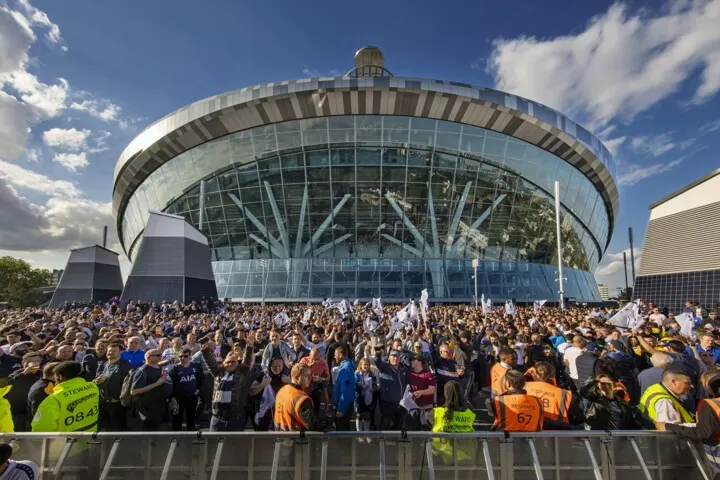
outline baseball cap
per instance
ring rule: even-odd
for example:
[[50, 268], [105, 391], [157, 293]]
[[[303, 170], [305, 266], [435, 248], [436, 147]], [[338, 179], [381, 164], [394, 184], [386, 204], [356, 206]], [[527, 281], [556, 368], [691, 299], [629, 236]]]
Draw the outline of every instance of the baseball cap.
[[598, 345], [594, 343], [590, 343], [585, 346], [585, 349], [590, 352], [594, 352], [602, 350], [602, 348]]
[[607, 343], [615, 348], [615, 350], [621, 351], [624, 350], [624, 344], [621, 342], [617, 340], [611, 340]]
[[392, 356], [401, 356], [401, 352], [398, 350], [392, 350], [389, 355]]

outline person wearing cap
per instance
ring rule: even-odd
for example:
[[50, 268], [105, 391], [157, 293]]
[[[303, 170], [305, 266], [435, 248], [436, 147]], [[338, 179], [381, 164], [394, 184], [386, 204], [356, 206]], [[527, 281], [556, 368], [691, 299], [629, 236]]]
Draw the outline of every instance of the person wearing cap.
[[699, 402], [697, 412], [697, 419], [696, 424], [689, 426], [660, 422], [655, 423], [657, 430], [671, 432], [683, 438], [703, 443], [707, 459], [715, 474], [716, 479], [720, 474], [720, 372], [713, 371], [704, 373], [701, 379], [701, 384], [706, 394], [707, 398]]
[[39, 476], [39, 470], [37, 465], [31, 461], [16, 461], [10, 460], [14, 449], [8, 444], [0, 444], [0, 479], [5, 480], [36, 480]]
[[642, 397], [638, 406], [641, 412], [655, 422], [672, 423], [694, 423], [694, 417], [683, 405], [683, 399], [694, 389], [690, 378], [685, 372], [678, 370], [666, 370], [662, 375], [661, 383], [652, 386], [647, 389]]
[[437, 386], [436, 377], [425, 366], [424, 357], [414, 354], [411, 358], [411, 369], [407, 372], [406, 377], [407, 384], [410, 388], [414, 400], [420, 410], [420, 422], [421, 426], [426, 426], [430, 424], [432, 420], [432, 412]]
[[391, 350], [387, 362], [383, 361], [379, 353], [376, 348], [376, 365], [380, 374], [380, 396], [381, 428], [384, 430], [401, 430], [403, 426], [406, 412], [399, 404], [402, 399], [407, 385], [406, 381], [407, 369], [401, 365], [401, 352], [395, 349]]

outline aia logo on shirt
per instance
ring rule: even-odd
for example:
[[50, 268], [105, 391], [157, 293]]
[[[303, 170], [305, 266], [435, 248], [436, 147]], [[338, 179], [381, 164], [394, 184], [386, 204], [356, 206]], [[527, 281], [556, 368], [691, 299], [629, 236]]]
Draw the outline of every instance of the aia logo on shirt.
[[185, 375], [180, 377], [180, 383], [195, 381], [195, 374], [193, 373], [194, 374]]

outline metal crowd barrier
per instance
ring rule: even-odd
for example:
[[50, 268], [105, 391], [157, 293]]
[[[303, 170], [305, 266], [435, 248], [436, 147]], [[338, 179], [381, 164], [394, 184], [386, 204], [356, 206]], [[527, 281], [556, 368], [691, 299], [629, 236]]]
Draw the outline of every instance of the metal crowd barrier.
[[713, 479], [700, 448], [669, 433], [641, 431], [633, 432], [582, 432], [544, 432], [526, 435], [485, 432], [466, 434], [432, 434], [424, 432], [362, 432], [307, 433], [245, 432], [223, 433], [210, 432], [112, 433], [57, 435], [33, 433], [0, 435], [0, 442], [15, 444], [15, 460], [31, 460], [39, 466], [43, 480], [227, 480], [231, 479], [266, 480], [356, 480], [369, 479], [392, 480], [453, 480], [476, 479], [499, 480], [586, 480], [672, 480]]

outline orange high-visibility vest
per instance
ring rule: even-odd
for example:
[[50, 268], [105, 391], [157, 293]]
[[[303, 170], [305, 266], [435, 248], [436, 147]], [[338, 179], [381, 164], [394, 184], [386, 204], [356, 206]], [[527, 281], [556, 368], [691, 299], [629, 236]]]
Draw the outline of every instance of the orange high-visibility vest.
[[276, 431], [306, 431], [309, 427], [300, 419], [299, 410], [304, 401], [312, 401], [309, 396], [303, 391], [290, 384], [282, 387], [277, 393], [275, 403], [274, 417], [273, 418]]
[[541, 401], [537, 397], [526, 394], [509, 394], [495, 397], [494, 401], [495, 413], [495, 421], [493, 425], [493, 430], [500, 430], [510, 432], [535, 432], [542, 431], [543, 419], [543, 409]]
[[491, 379], [491, 392], [492, 396], [501, 395], [505, 393], [504, 382], [504, 377], [508, 369], [502, 366], [500, 362], [494, 364], [492, 368], [490, 373]]
[[[715, 416], [720, 420], [720, 399], [701, 399], [698, 405], [697, 412], [698, 413], [697, 418], [699, 418], [700, 408], [704, 403], [710, 408], [711, 408]], [[716, 441], [720, 441], [720, 433], [713, 439]]]
[[538, 381], [536, 382], [527, 382], [525, 388], [528, 394], [538, 398], [541, 402], [543, 407], [543, 417], [558, 422], [570, 423], [568, 415], [572, 399], [572, 394], [570, 391], [560, 388], [548, 383]]

